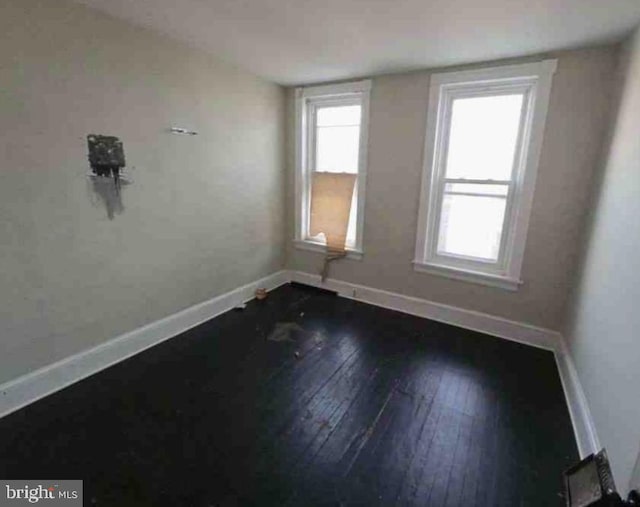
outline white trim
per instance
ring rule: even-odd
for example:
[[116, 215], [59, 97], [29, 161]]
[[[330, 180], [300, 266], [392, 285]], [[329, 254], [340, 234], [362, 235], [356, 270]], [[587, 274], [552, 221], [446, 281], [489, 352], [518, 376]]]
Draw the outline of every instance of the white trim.
[[469, 83], [485, 82], [490, 83], [501, 80], [505, 78], [524, 78], [533, 77], [543, 74], [553, 75], [557, 67], [557, 59], [549, 59], [538, 62], [499, 66], [433, 74], [430, 79], [431, 84], [456, 83], [462, 84]]
[[301, 232], [303, 228], [303, 224], [307, 222], [307, 207], [305, 199], [306, 175], [304, 170], [305, 162], [307, 157], [305, 148], [304, 137], [307, 127], [306, 123], [305, 104], [303, 95], [304, 89], [298, 87], [295, 91], [295, 164], [294, 185], [295, 203], [294, 222], [295, 228], [294, 239], [304, 240], [301, 236]]
[[372, 84], [372, 80], [359, 80], [361, 81], [356, 81], [334, 84], [322, 85], [299, 88], [302, 98], [325, 97], [336, 95], [355, 94], [370, 91]]
[[[481, 277], [468, 274], [482, 272], [507, 282], [492, 285], [511, 290], [517, 290], [519, 282], [545, 125], [553, 73], [557, 66], [557, 60], [546, 60], [536, 63], [435, 74], [431, 78], [423, 161], [423, 169], [416, 241], [414, 268], [418, 271], [425, 271], [451, 277], [451, 271], [461, 270], [460, 279], [483, 284]], [[506, 89], [520, 90], [524, 95], [522, 116], [511, 184], [507, 199], [504, 228], [499, 258], [495, 264], [469, 259], [460, 259], [437, 254], [435, 246], [437, 235], [442, 193], [440, 189], [444, 180], [442, 158], [446, 152], [450, 109], [453, 97], [462, 94], [485, 94], [492, 90], [502, 94]], [[441, 269], [445, 264], [448, 270]]]
[[520, 276], [534, 195], [547, 115], [553, 76], [557, 67], [557, 60], [547, 60], [536, 64], [529, 64], [531, 68], [530, 73], [536, 66], [538, 70], [538, 81], [530, 126], [531, 130], [525, 164], [524, 179], [522, 183], [522, 190], [514, 221], [518, 224], [514, 232], [511, 256], [511, 274], [516, 277]]
[[452, 268], [448, 266], [414, 260], [413, 264], [416, 271], [439, 275], [453, 279], [471, 282], [483, 285], [501, 288], [508, 290], [516, 291], [523, 282], [518, 279], [513, 279], [505, 276], [493, 275], [491, 274], [458, 268]]
[[290, 271], [290, 277], [291, 281], [336, 291], [340, 296], [397, 311], [449, 324], [498, 337], [553, 351], [556, 350], [560, 334], [555, 331], [530, 325], [475, 311], [460, 308], [419, 298], [329, 278], [322, 282], [319, 275], [310, 274], [298, 271]]
[[367, 88], [361, 97], [362, 104], [359, 151], [358, 186], [356, 241], [355, 248], [361, 252], [363, 251], [364, 223], [364, 218], [366, 194], [366, 184], [368, 168], [368, 151], [370, 103], [370, 97], [371, 81], [361, 82], [366, 84]]
[[[353, 82], [298, 88], [295, 92], [295, 161], [296, 165], [294, 186], [295, 190], [295, 232], [293, 240], [295, 245], [304, 249], [314, 250], [313, 242], [308, 240], [307, 234], [310, 185], [308, 167], [310, 158], [307, 149], [310, 125], [307, 116], [307, 104], [311, 101], [322, 98], [349, 99], [351, 95], [358, 100], [361, 105], [361, 114], [357, 184], [357, 202], [356, 235], [355, 246], [346, 250], [359, 254], [363, 252], [364, 218], [368, 156], [368, 140], [371, 79]], [[357, 258], [356, 255], [349, 258]]]
[[270, 290], [289, 282], [288, 272], [283, 270], [201, 303], [122, 335], [97, 346], [19, 377], [0, 386], [0, 417], [4, 416], [132, 356], [213, 318], [253, 298], [256, 287], [264, 287]]
[[560, 336], [555, 354], [557, 366], [563, 387], [567, 404], [570, 414], [580, 457], [583, 458], [592, 453], [598, 452], [601, 448], [594, 421], [576, 369], [564, 338]]

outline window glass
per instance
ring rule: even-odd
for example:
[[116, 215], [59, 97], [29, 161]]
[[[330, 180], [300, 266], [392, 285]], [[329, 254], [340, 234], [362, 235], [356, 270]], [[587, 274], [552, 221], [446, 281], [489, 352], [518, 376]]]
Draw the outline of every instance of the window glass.
[[498, 259], [506, 205], [506, 201], [504, 197], [445, 194], [442, 201], [437, 248], [438, 254], [445, 254], [481, 259], [494, 262]]
[[507, 180], [511, 177], [522, 108], [523, 94], [518, 94], [459, 98], [453, 100], [448, 144], [445, 177], [452, 178]]
[[358, 168], [360, 126], [320, 126], [316, 128], [316, 171], [357, 173]]
[[317, 126], [337, 126], [360, 125], [361, 113], [361, 105], [350, 105], [346, 106], [322, 107], [317, 109]]

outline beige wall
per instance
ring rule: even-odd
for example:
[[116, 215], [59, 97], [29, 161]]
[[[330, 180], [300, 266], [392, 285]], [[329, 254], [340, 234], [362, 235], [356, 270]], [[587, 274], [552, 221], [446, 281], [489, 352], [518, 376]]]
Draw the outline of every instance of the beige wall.
[[[618, 47], [610, 46], [548, 55], [559, 59], [554, 79], [522, 274], [524, 285], [516, 293], [508, 291], [416, 272], [412, 268], [423, 154], [430, 71], [374, 77], [371, 99], [368, 170], [366, 196], [364, 236], [365, 255], [363, 261], [343, 260], [332, 265], [330, 277], [388, 290], [554, 329], [559, 329], [573, 269], [591, 178], [601, 147], [612, 87], [612, 74], [617, 61]], [[318, 273], [321, 265], [321, 254], [296, 249], [288, 242], [287, 266], [292, 269]], [[288, 103], [289, 239], [293, 237], [293, 95], [290, 89]]]
[[[637, 391], [640, 384], [640, 239], [640, 31], [627, 44], [622, 61], [619, 106], [613, 122], [609, 148], [605, 153], [603, 167], [591, 207], [591, 217], [582, 250], [584, 254], [568, 314], [565, 335], [593, 416], [601, 444], [608, 450], [618, 488], [624, 494], [632, 485], [640, 490], [640, 396]], [[631, 475], [637, 459], [636, 472]]]
[[[284, 90], [165, 38], [63, 0], [0, 0], [0, 238], [0, 383], [275, 271], [283, 267], [284, 209]], [[90, 133], [115, 134], [123, 140], [128, 164], [135, 167], [133, 184], [123, 189], [124, 212], [109, 220], [88, 179], [86, 135]], [[199, 130], [200, 136], [172, 136], [165, 132], [171, 124]]]
[[[287, 100], [289, 185], [284, 200], [284, 90], [173, 41], [62, 0], [0, 0], [0, 228], [0, 383], [280, 269], [287, 250], [287, 267], [317, 273], [322, 256], [291, 248], [293, 234], [293, 99]], [[414, 247], [430, 71], [376, 77], [372, 92], [368, 181], [364, 236], [365, 260], [337, 262], [332, 268], [334, 277], [559, 330], [579, 248], [579, 239], [614, 84], [618, 47], [561, 52], [554, 83], [523, 272], [525, 285], [515, 293], [414, 272], [410, 265]], [[637, 269], [639, 199], [640, 37], [629, 48], [621, 106], [585, 247], [585, 254], [566, 332], [603, 443], [609, 451], [620, 487], [628, 484], [640, 443], [638, 404], [632, 405], [639, 361], [637, 303], [640, 299]], [[111, 220], [87, 177], [86, 136], [89, 132], [120, 136], [135, 182], [122, 190], [124, 211]], [[199, 130], [198, 137], [171, 136], [165, 132], [171, 124]], [[285, 233], [285, 200], [289, 230]]]

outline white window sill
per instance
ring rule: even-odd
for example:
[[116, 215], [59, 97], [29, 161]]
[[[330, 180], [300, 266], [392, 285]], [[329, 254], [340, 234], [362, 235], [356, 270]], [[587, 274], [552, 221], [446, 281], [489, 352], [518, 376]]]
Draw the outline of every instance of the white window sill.
[[505, 289], [512, 291], [517, 291], [522, 283], [520, 279], [474, 271], [451, 267], [438, 264], [414, 260], [413, 263], [415, 271], [428, 273], [458, 280]]
[[[294, 240], [294, 246], [298, 249], [316, 252], [325, 253], [326, 251], [326, 246], [325, 244], [308, 240], [301, 240], [298, 239]], [[347, 253], [346, 258], [348, 259], [361, 261], [363, 257], [363, 251], [347, 247], [346, 250]]]

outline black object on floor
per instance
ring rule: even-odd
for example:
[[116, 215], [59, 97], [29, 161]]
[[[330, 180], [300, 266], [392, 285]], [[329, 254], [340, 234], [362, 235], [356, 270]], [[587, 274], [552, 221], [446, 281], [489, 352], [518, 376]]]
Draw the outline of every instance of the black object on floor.
[[479, 506], [562, 506], [562, 472], [579, 458], [553, 353], [454, 327], [345, 299], [328, 293], [289, 285], [271, 292], [265, 301], [252, 301], [243, 312], [231, 311], [0, 420], [0, 477], [7, 479], [83, 479], [85, 504], [104, 506], [366, 505]]

